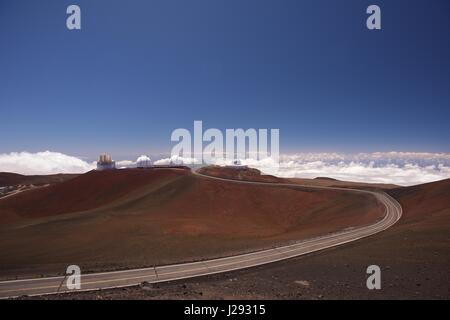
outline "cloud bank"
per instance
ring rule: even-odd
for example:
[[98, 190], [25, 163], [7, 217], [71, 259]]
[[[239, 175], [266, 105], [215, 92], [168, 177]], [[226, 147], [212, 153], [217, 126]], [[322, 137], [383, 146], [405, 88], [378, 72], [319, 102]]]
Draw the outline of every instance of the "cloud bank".
[[[302, 153], [287, 155], [280, 155], [279, 167], [270, 157], [262, 160], [248, 159], [241, 160], [242, 164], [260, 170], [264, 173], [287, 178], [305, 178], [328, 177], [341, 180], [360, 182], [396, 184], [406, 186], [424, 183], [450, 178], [450, 154], [440, 153], [396, 152], [377, 152], [373, 153], [344, 154], [340, 153]], [[189, 165], [200, 163], [197, 159], [177, 157], [179, 163]], [[216, 161], [216, 165], [232, 165], [231, 161]], [[168, 164], [170, 159], [159, 160], [161, 163]]]
[[174, 155], [169, 158], [166, 158], [160, 159], [154, 162], [155, 165], [184, 165], [188, 166], [193, 165], [200, 164], [200, 161], [194, 158], [183, 157], [176, 155]]
[[[349, 154], [335, 153], [302, 153], [287, 155], [280, 155], [279, 168], [271, 158], [260, 160], [248, 159], [240, 161], [244, 165], [259, 169], [264, 173], [284, 177], [310, 178], [327, 177], [350, 181], [376, 183], [391, 183], [405, 186], [418, 184], [450, 178], [450, 154], [444, 153], [387, 152]], [[22, 152], [18, 153], [0, 154], [0, 172], [12, 172], [24, 174], [84, 173], [95, 168], [95, 162], [89, 163], [78, 158], [55, 152], [46, 151], [36, 153]], [[173, 156], [169, 158], [160, 159], [154, 162], [155, 165], [185, 165], [189, 166], [201, 164], [198, 159]], [[118, 167], [136, 167], [137, 161], [124, 160], [116, 162]], [[221, 165], [232, 164], [225, 161], [215, 163]]]
[[320, 177], [328, 177], [343, 180], [359, 182], [396, 184], [406, 186], [430, 182], [450, 178], [450, 154], [440, 153], [387, 152], [378, 152], [374, 153], [345, 154], [335, 153], [302, 153], [291, 155], [281, 155], [279, 169], [277, 170], [273, 162], [264, 160], [260, 161], [249, 160], [243, 162], [268, 174], [273, 174], [282, 177], [313, 178]]
[[63, 173], [83, 173], [91, 170], [95, 168], [95, 163], [89, 163], [75, 157], [56, 152], [45, 151], [45, 152], [30, 153], [28, 152], [15, 152], [7, 154], [0, 154], [0, 172], [12, 172], [27, 175], [39, 175]]

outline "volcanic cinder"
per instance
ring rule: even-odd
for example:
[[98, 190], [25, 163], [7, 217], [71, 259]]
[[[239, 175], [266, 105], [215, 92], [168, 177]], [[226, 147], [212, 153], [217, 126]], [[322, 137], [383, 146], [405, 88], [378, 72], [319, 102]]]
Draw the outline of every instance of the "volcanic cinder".
[[[149, 169], [129, 169], [98, 172], [93, 171], [56, 184], [21, 192], [11, 197], [0, 199], [0, 273], [3, 279], [26, 276], [62, 274], [68, 264], [79, 264], [85, 272], [157, 265], [217, 257], [250, 251], [337, 231], [342, 229], [370, 224], [382, 218], [384, 213], [381, 206], [369, 195], [334, 190], [250, 185], [213, 180], [195, 175], [188, 169], [153, 168]], [[271, 180], [275, 177], [261, 176], [258, 172], [251, 170], [246, 175], [258, 180]]]
[[[48, 296], [52, 299], [213, 299], [446, 299], [450, 299], [450, 201], [450, 179], [411, 187], [393, 189], [388, 192], [403, 205], [403, 217], [396, 225], [377, 235], [342, 246], [301, 257], [249, 269], [223, 274], [159, 284], [148, 291], [145, 287], [135, 287], [95, 292]], [[382, 285], [381, 290], [368, 290], [366, 286], [366, 267], [375, 263], [381, 267]]]

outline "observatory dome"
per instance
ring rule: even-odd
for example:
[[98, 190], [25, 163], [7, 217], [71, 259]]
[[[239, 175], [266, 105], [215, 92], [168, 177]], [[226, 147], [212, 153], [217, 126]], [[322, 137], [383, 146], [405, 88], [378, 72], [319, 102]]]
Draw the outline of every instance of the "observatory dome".
[[150, 158], [151, 157], [145, 156], [147, 155], [143, 155], [139, 157], [138, 158], [136, 162], [137, 162], [137, 167], [140, 168], [147, 168], [152, 166], [152, 162]]

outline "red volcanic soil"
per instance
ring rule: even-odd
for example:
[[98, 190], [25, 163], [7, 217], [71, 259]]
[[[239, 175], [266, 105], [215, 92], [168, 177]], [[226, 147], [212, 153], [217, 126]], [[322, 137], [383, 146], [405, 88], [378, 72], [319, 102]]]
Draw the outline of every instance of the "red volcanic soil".
[[251, 168], [242, 169], [238, 169], [230, 167], [212, 166], [199, 168], [198, 172], [204, 174], [211, 176], [218, 177], [235, 180], [255, 181], [262, 182], [287, 182], [283, 179], [270, 175], [266, 175], [262, 174], [259, 170]]
[[449, 215], [450, 205], [450, 179], [419, 185], [410, 187], [394, 189], [388, 192], [395, 198], [399, 200], [403, 207], [404, 213], [400, 223], [404, 225], [407, 224], [411, 224], [415, 222], [419, 223], [429, 219], [434, 219], [440, 216], [445, 216]]
[[[52, 296], [46, 297], [52, 299], [315, 299], [450, 299], [450, 179], [411, 187], [399, 188], [389, 191], [403, 206], [403, 217], [396, 225], [377, 235], [339, 247], [314, 254], [254, 268], [228, 273], [149, 286]], [[368, 290], [366, 286], [367, 266], [377, 264], [381, 269], [381, 290]]]
[[[11, 223], [11, 216], [18, 218], [35, 218], [93, 209], [109, 203], [134, 191], [149, 183], [157, 183], [162, 180], [168, 180], [181, 174], [179, 171], [173, 170], [169, 171], [136, 169], [123, 169], [121, 170], [99, 171], [92, 171], [61, 183], [42, 188], [26, 191], [0, 201], [0, 213], [7, 212], [9, 213], [2, 216], [8, 216]], [[21, 181], [38, 181], [33, 177], [27, 177]], [[0, 214], [0, 223], [5, 222]]]
[[295, 178], [285, 179], [289, 181], [289, 182], [307, 186], [307, 185], [316, 186], [334, 187], [347, 188], [352, 188], [368, 190], [389, 190], [394, 189], [400, 187], [393, 184], [371, 183], [354, 182], [337, 180], [332, 178], [322, 177], [318, 177], [313, 179]]
[[[370, 224], [382, 218], [385, 212], [372, 196], [358, 193], [330, 190], [321, 190], [299, 187], [262, 186], [220, 181], [194, 175], [187, 169], [162, 169], [130, 169], [98, 172], [94, 171], [56, 185], [23, 192], [0, 200], [0, 275], [7, 278], [16, 275], [54, 274], [64, 270], [64, 266], [75, 263], [90, 271], [157, 265], [215, 257], [245, 252], [337, 231], [347, 228]], [[250, 175], [255, 177], [260, 175], [250, 170]]]
[[66, 174], [44, 175], [39, 175], [29, 176], [17, 174], [16, 173], [0, 172], [0, 187], [5, 186], [29, 185], [33, 184], [34, 185], [42, 185], [53, 184], [65, 181], [78, 176], [78, 174]]

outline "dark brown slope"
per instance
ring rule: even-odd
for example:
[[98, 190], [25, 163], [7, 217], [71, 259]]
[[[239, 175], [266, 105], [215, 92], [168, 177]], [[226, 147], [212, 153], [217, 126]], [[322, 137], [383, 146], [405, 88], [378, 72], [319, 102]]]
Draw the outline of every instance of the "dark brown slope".
[[292, 183], [296, 183], [302, 185], [320, 186], [331, 187], [354, 188], [358, 189], [371, 190], [389, 190], [394, 189], [399, 187], [393, 184], [371, 183], [354, 182], [337, 180], [335, 179], [323, 177], [319, 177], [312, 179], [299, 178], [295, 178], [287, 179]]
[[0, 187], [6, 186], [29, 185], [33, 184], [34, 185], [42, 185], [53, 184], [65, 181], [78, 176], [78, 174], [66, 174], [44, 175], [29, 175], [31, 176], [16, 174], [17, 173], [0, 172]]

